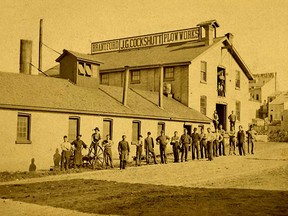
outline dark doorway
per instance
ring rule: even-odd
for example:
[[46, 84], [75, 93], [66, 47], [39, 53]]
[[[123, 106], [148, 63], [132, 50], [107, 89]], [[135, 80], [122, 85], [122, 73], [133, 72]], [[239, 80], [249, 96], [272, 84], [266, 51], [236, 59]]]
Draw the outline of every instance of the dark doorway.
[[188, 129], [187, 130], [187, 134], [191, 135], [192, 131], [192, 125], [185, 125], [184, 123], [184, 128]]
[[226, 130], [227, 114], [227, 105], [221, 104], [216, 104], [216, 110], [218, 114], [219, 118], [219, 124], [221, 124], [222, 125], [224, 130]]

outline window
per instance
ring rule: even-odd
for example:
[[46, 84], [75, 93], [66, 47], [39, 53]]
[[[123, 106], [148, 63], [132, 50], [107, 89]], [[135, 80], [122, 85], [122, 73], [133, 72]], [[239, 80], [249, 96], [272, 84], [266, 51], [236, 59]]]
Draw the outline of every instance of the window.
[[219, 67], [217, 67], [217, 88], [218, 96], [225, 97], [226, 87], [226, 77], [225, 68]]
[[79, 75], [91, 77], [92, 75], [91, 64], [82, 62], [79, 62], [78, 65], [78, 73]]
[[236, 88], [240, 88], [240, 71], [236, 71], [235, 85]]
[[31, 115], [29, 114], [24, 114], [20, 113], [22, 114], [18, 114], [17, 125], [17, 138], [16, 143], [30, 144], [31, 142], [30, 138], [31, 126]]
[[207, 111], [207, 96], [200, 96], [200, 112], [205, 115], [206, 115]]
[[174, 80], [174, 67], [167, 67], [165, 68], [164, 69], [164, 80]]
[[134, 71], [131, 71], [130, 75], [131, 77], [130, 76], [131, 83], [140, 83], [140, 71], [138, 70]]
[[259, 94], [256, 94], [256, 99], [258, 102], [259, 98]]
[[69, 117], [69, 126], [68, 137], [69, 141], [72, 141], [76, 139], [76, 138], [80, 133], [80, 118], [78, 117]]
[[200, 81], [203, 82], [207, 82], [207, 62], [201, 61], [201, 76]]
[[139, 121], [133, 121], [132, 124], [132, 141], [137, 141], [139, 136], [141, 133], [141, 122]]
[[157, 131], [157, 135], [160, 136], [161, 134], [162, 129], [164, 132], [165, 130], [165, 123], [163, 122], [159, 122], [158, 124]]
[[100, 80], [101, 85], [102, 84], [109, 85], [109, 73], [103, 73], [102, 75], [101, 73]]
[[106, 135], [110, 134], [109, 135], [112, 140], [113, 138], [113, 120], [111, 119], [104, 119], [103, 122], [103, 138], [106, 138]]
[[240, 101], [236, 101], [236, 117], [238, 121], [240, 121], [240, 117], [241, 105]]

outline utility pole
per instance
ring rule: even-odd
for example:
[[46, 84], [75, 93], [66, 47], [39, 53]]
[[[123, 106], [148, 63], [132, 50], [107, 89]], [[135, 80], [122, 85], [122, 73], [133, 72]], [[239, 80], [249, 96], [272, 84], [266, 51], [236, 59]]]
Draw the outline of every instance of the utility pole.
[[42, 27], [43, 19], [40, 19], [40, 23], [39, 36], [39, 53], [38, 66], [38, 70], [42, 71]]

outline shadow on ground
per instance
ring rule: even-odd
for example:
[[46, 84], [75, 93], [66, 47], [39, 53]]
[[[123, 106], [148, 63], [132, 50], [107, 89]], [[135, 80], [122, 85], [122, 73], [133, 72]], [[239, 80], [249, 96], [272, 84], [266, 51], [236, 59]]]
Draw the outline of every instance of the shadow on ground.
[[246, 190], [248, 189], [220, 189], [190, 188], [171, 186], [164, 186], [137, 184], [120, 183], [107, 181], [89, 180], [75, 179], [77, 180], [71, 180], [25, 184], [4, 185], [0, 187], [0, 197], [3, 199], [9, 199], [42, 205], [64, 208], [88, 213], [107, 214], [134, 215], [288, 215], [288, 191]]

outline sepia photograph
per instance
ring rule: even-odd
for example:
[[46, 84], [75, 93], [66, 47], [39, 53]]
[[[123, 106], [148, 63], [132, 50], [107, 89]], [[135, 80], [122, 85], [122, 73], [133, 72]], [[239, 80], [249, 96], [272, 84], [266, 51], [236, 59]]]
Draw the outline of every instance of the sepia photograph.
[[0, 0], [0, 216], [74, 216], [139, 215], [143, 216], [254, 215], [288, 215], [288, 16], [288, 1], [284, 0], [203, 0], [48, 0]]

